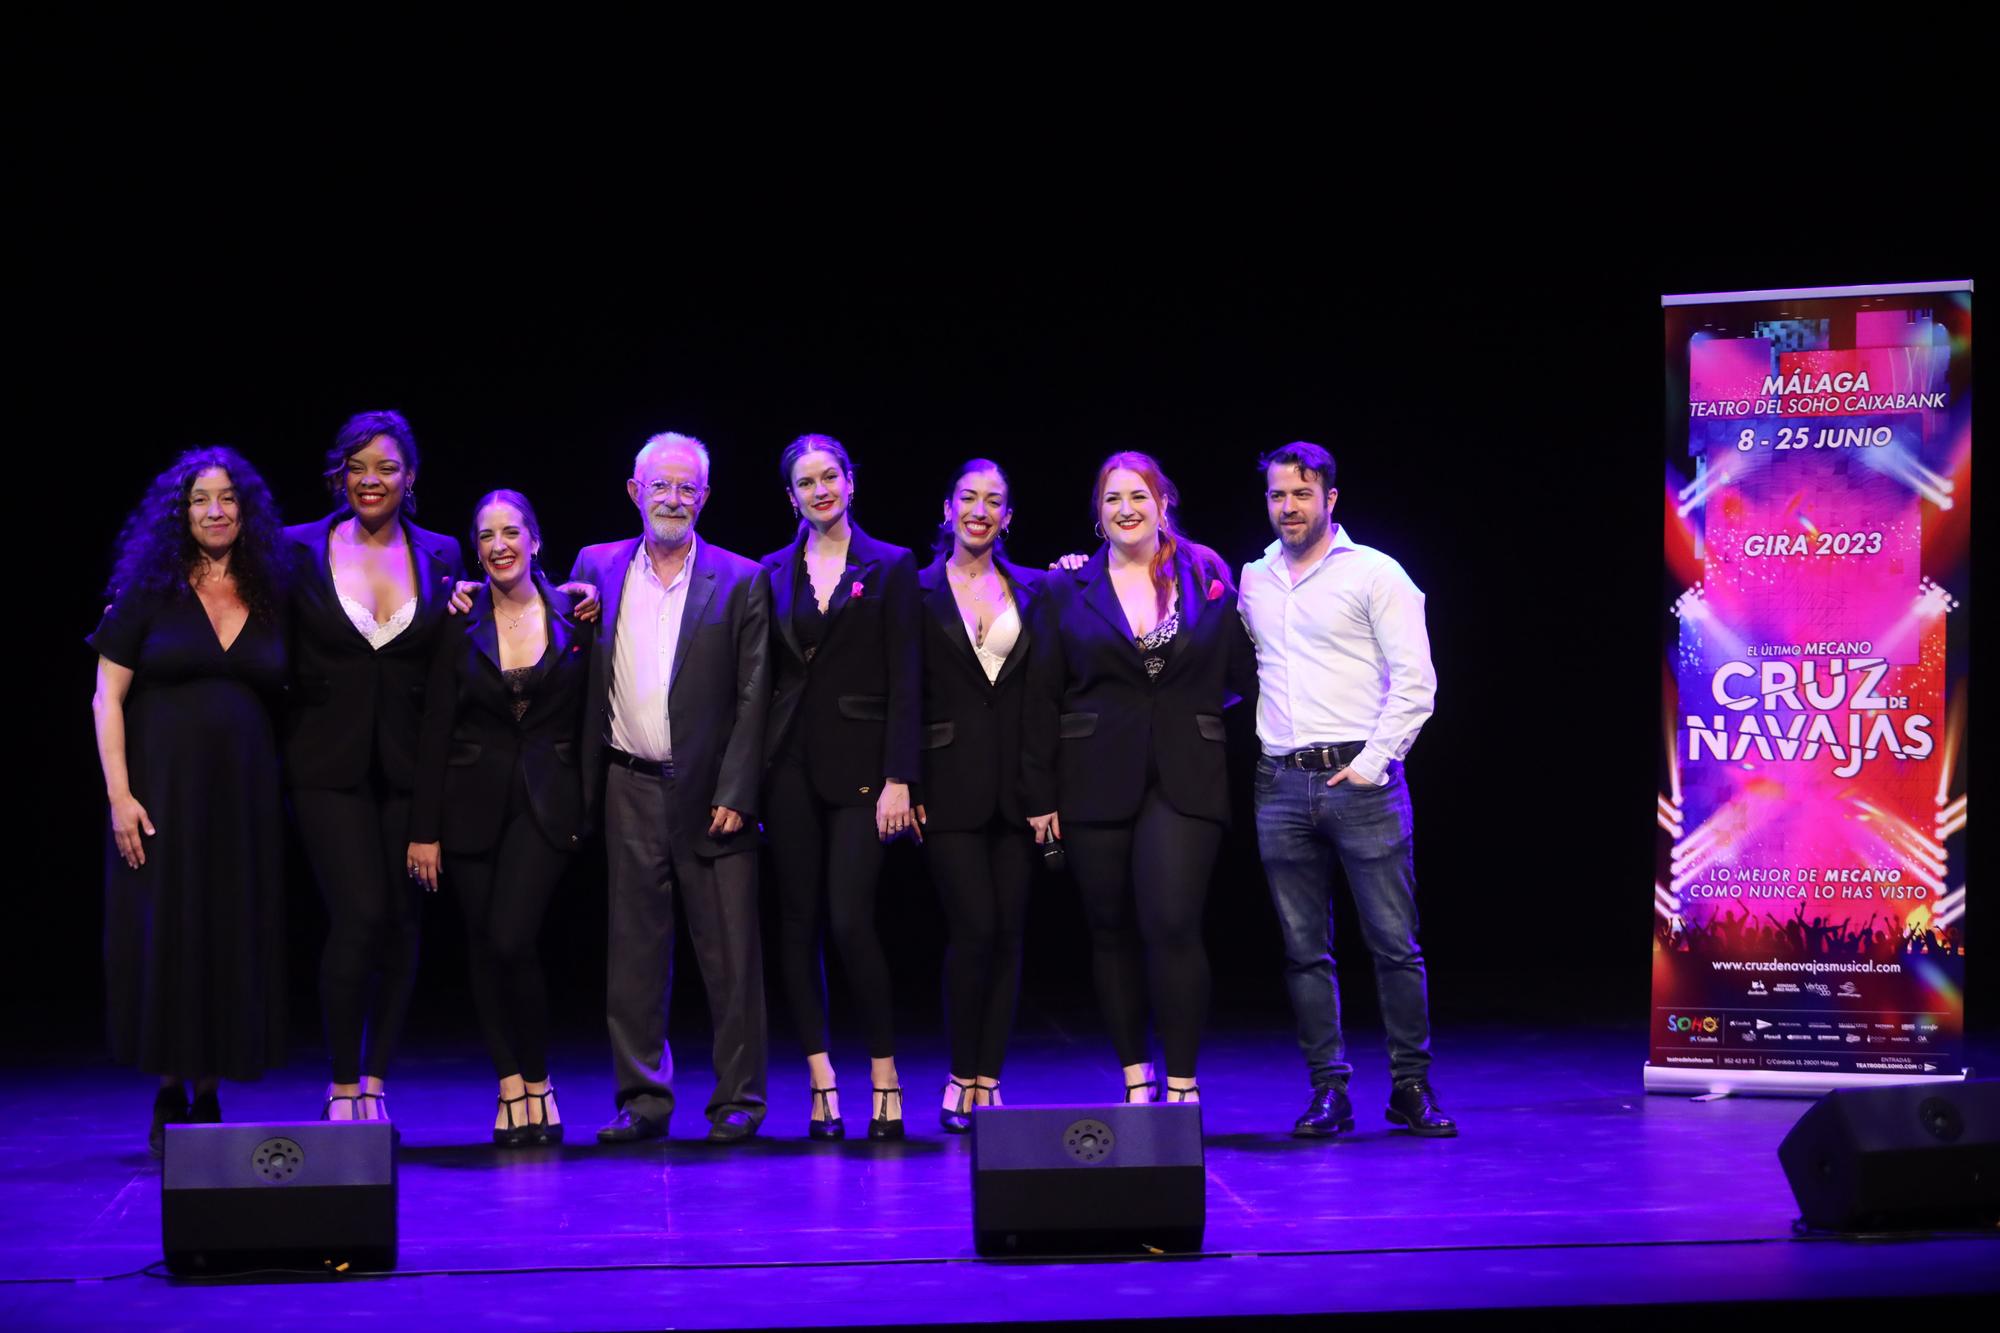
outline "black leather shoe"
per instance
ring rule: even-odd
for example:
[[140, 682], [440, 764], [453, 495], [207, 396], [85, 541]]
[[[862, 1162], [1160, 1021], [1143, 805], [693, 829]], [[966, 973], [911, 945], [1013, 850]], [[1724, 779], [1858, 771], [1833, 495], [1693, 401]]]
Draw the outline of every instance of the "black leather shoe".
[[627, 1143], [667, 1137], [668, 1120], [650, 1117], [626, 1108], [621, 1108], [613, 1120], [596, 1131], [599, 1143]]
[[1425, 1079], [1412, 1079], [1395, 1085], [1385, 1113], [1387, 1121], [1406, 1128], [1416, 1135], [1426, 1137], [1452, 1137], [1458, 1134], [1456, 1123], [1441, 1111], [1434, 1093]]
[[164, 1127], [173, 1123], [189, 1123], [190, 1108], [185, 1091], [180, 1085], [159, 1088], [156, 1094], [151, 1125], [147, 1140], [149, 1152], [156, 1158], [164, 1156]]
[[754, 1136], [757, 1126], [750, 1113], [742, 1110], [733, 1110], [725, 1113], [713, 1121], [707, 1136], [707, 1141], [713, 1143], [740, 1143]]
[[222, 1124], [222, 1115], [217, 1090], [210, 1090], [196, 1095], [189, 1106], [189, 1123], [208, 1124]]
[[1353, 1131], [1355, 1126], [1351, 1102], [1344, 1088], [1336, 1085], [1315, 1088], [1308, 1106], [1295, 1122], [1292, 1132], [1295, 1137], [1332, 1137]]
[[[904, 1122], [901, 1113], [901, 1091], [899, 1086], [890, 1088], [874, 1087], [874, 1092], [877, 1105], [876, 1113], [869, 1122], [868, 1137], [876, 1141], [891, 1141], [904, 1139], [906, 1135]], [[889, 1099], [894, 1096], [898, 1114], [892, 1118], [888, 1115]]]

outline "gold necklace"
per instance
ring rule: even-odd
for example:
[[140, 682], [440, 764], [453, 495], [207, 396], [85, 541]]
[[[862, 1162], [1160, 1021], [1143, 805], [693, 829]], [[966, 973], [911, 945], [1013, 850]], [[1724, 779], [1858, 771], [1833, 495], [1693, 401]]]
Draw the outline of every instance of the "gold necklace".
[[510, 631], [517, 631], [522, 623], [531, 614], [540, 610], [541, 602], [538, 598], [524, 608], [519, 615], [510, 618], [499, 602], [494, 603], [495, 609]]
[[[984, 604], [990, 600], [982, 589], [985, 575], [980, 573], [963, 576], [958, 575], [947, 565], [947, 576], [955, 583], [969, 592], [975, 603]], [[993, 573], [989, 568], [985, 573]]]

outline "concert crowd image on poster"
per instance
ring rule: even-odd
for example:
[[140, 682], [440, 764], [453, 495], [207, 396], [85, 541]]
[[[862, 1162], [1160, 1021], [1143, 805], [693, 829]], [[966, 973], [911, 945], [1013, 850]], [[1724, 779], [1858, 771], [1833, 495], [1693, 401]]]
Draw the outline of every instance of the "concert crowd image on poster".
[[1962, 1077], [1966, 931], [1966, 725], [1970, 658], [1971, 282], [1665, 297], [1668, 380], [1664, 722], [1658, 801], [1649, 1090], [1812, 1093], [1843, 1085]]

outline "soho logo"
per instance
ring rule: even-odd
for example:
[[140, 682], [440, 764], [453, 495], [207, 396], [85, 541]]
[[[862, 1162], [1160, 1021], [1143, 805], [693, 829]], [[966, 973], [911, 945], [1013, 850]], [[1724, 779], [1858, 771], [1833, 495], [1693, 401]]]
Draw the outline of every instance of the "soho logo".
[[1666, 1021], [1668, 1029], [1675, 1032], [1689, 1032], [1698, 1031], [1708, 1034], [1713, 1034], [1719, 1030], [1719, 1021], [1713, 1017], [1696, 1018], [1669, 1014]]

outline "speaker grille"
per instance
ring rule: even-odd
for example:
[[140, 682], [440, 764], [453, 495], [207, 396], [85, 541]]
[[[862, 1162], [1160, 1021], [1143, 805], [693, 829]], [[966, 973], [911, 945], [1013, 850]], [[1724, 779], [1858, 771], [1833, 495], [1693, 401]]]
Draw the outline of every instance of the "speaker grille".
[[1086, 1118], [1077, 1121], [1068, 1126], [1064, 1138], [1065, 1149], [1076, 1160], [1087, 1165], [1095, 1164], [1105, 1159], [1115, 1146], [1115, 1138], [1108, 1125], [1099, 1120]]
[[274, 1137], [259, 1143], [253, 1152], [251, 1162], [253, 1170], [260, 1179], [271, 1184], [286, 1184], [295, 1178], [303, 1165], [303, 1151], [295, 1141], [282, 1137]]

